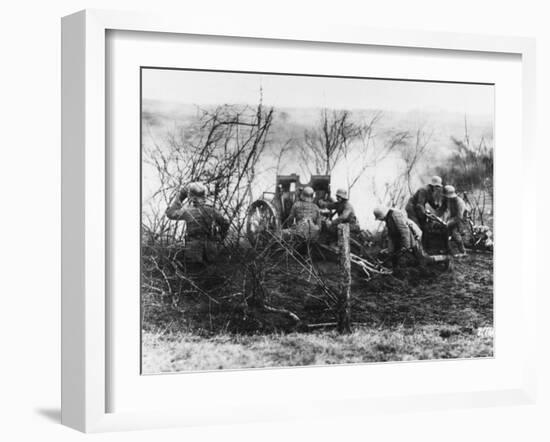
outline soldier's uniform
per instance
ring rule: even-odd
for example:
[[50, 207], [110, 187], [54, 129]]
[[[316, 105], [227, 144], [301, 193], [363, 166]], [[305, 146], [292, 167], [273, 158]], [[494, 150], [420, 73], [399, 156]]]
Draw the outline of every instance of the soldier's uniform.
[[442, 181], [440, 177], [434, 176], [432, 179], [430, 184], [417, 190], [413, 196], [411, 196], [406, 205], [405, 210], [409, 219], [413, 221], [423, 230], [425, 229], [426, 219], [426, 204], [429, 204], [433, 209], [437, 209], [440, 205], [440, 195], [439, 190], [442, 186]]
[[228, 221], [214, 208], [206, 205], [204, 197], [199, 194], [199, 196], [193, 195], [189, 197], [188, 204], [184, 205], [180, 200], [175, 201], [166, 211], [166, 215], [169, 219], [185, 221], [186, 225], [186, 239], [184, 251], [184, 257], [185, 261], [196, 263], [212, 262], [216, 258], [221, 241], [224, 239], [229, 227]]
[[407, 217], [401, 211], [394, 209], [390, 209], [384, 219], [386, 223], [389, 244], [388, 249], [390, 253], [394, 253], [403, 249], [407, 250], [411, 249], [414, 242], [411, 230], [407, 222]]
[[466, 220], [467, 206], [463, 199], [458, 196], [453, 186], [445, 186], [445, 199], [441, 208], [440, 212], [446, 216], [447, 222], [447, 230], [452, 242], [456, 245], [458, 254], [464, 254], [465, 250], [463, 238], [464, 231], [466, 227]]
[[392, 258], [392, 264], [395, 270], [402, 265], [400, 261], [408, 252], [416, 259], [419, 264], [423, 265], [433, 261], [432, 257], [426, 254], [421, 245], [422, 232], [418, 226], [411, 220], [401, 210], [395, 209], [378, 208], [374, 211], [376, 219], [385, 222], [388, 236], [388, 251]]
[[283, 231], [283, 237], [290, 238], [295, 235], [305, 240], [315, 240], [319, 237], [321, 217], [319, 207], [313, 201], [313, 189], [306, 187], [302, 192], [301, 199], [295, 202], [292, 207], [288, 217], [284, 224], [293, 226]]
[[323, 202], [323, 207], [334, 211], [338, 215], [336, 219], [332, 221], [329, 228], [329, 232], [336, 234], [338, 224], [344, 223], [348, 223], [350, 227], [350, 233], [356, 233], [360, 232], [360, 228], [353, 206], [349, 201], [347, 192], [343, 189], [339, 189], [336, 194], [338, 200], [335, 202], [328, 202], [330, 203]]

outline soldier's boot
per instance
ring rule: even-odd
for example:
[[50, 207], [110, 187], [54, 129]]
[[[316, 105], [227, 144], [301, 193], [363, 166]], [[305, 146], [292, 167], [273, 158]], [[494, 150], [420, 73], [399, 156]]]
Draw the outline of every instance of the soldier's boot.
[[412, 252], [417, 261], [419, 266], [423, 271], [427, 271], [427, 267], [434, 262], [431, 257], [431, 256], [426, 253], [420, 242], [416, 241], [412, 248]]
[[458, 229], [455, 228], [450, 231], [450, 240], [449, 242], [451, 246], [450, 248], [450, 252], [453, 256], [458, 258], [461, 257], [466, 256], [466, 253], [462, 236]]
[[457, 257], [462, 257], [466, 256], [466, 252], [464, 244], [462, 238], [454, 240], [456, 241], [457, 249], [458, 253], [453, 256]]

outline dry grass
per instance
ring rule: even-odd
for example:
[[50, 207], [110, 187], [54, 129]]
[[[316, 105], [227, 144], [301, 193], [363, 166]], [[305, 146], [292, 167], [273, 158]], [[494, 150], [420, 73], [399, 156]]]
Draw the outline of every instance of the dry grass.
[[357, 328], [351, 335], [340, 335], [333, 331], [302, 333], [260, 335], [221, 335], [206, 339], [190, 334], [182, 335], [178, 334], [160, 335], [145, 333], [143, 337], [144, 354], [143, 365], [143, 373], [173, 372], [191, 370], [208, 370], [295, 366], [392, 361], [402, 361], [458, 358], [489, 357], [493, 355], [493, 337], [486, 335], [478, 335], [475, 330], [467, 331], [458, 326], [443, 326], [400, 327], [380, 330], [375, 328], [363, 327]]

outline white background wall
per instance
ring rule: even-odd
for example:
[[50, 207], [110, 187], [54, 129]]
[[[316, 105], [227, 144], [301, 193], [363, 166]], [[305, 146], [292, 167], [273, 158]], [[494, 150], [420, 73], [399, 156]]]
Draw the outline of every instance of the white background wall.
[[[110, 0], [62, 0], [46, 2], [22, 0], [4, 3], [0, 12], [0, 121], [2, 130], [0, 164], [2, 199], [0, 254], [1, 264], [0, 343], [0, 439], [7, 441], [22, 440], [83, 440], [86, 436], [59, 426], [60, 311], [60, 17], [86, 7], [131, 10], [166, 10], [180, 14], [200, 13], [218, 15], [247, 14], [251, 20], [285, 21], [287, 17], [300, 18], [306, 27], [310, 21], [346, 23], [377, 27], [534, 36], [538, 45], [538, 175], [526, 178], [540, 189], [538, 214], [540, 235], [533, 234], [533, 240], [539, 241], [539, 256], [532, 259], [539, 265], [539, 292], [548, 294], [548, 283], [542, 279], [549, 236], [542, 234], [544, 216], [548, 217], [547, 166], [549, 158], [545, 129], [549, 120], [550, 37], [549, 16], [543, 1], [508, 2], [469, 0], [451, 2], [423, 0], [376, 1], [316, 1], [280, 0], [269, 2], [241, 0], [176, 1]], [[538, 405], [532, 406], [372, 416], [356, 421], [302, 422], [99, 435], [94, 440], [233, 440], [310, 440], [323, 441], [342, 439], [449, 441], [519, 441], [549, 440], [550, 395], [548, 346], [549, 326], [542, 322], [550, 305], [547, 296], [540, 296], [540, 399]], [[514, 215], [515, 203], [511, 201], [510, 216]]]

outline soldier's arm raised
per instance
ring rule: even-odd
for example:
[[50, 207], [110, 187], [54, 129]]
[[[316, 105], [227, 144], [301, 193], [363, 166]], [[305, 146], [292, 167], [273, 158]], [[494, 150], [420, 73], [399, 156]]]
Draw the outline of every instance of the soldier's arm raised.
[[172, 199], [165, 212], [166, 216], [170, 219], [175, 220], [180, 220], [183, 214], [182, 205], [183, 201], [188, 197], [188, 192], [187, 188], [183, 185], [177, 193]]
[[183, 211], [182, 204], [179, 200], [179, 198], [178, 198], [166, 209], [165, 213], [168, 218], [174, 220], [178, 220], [182, 219]]

